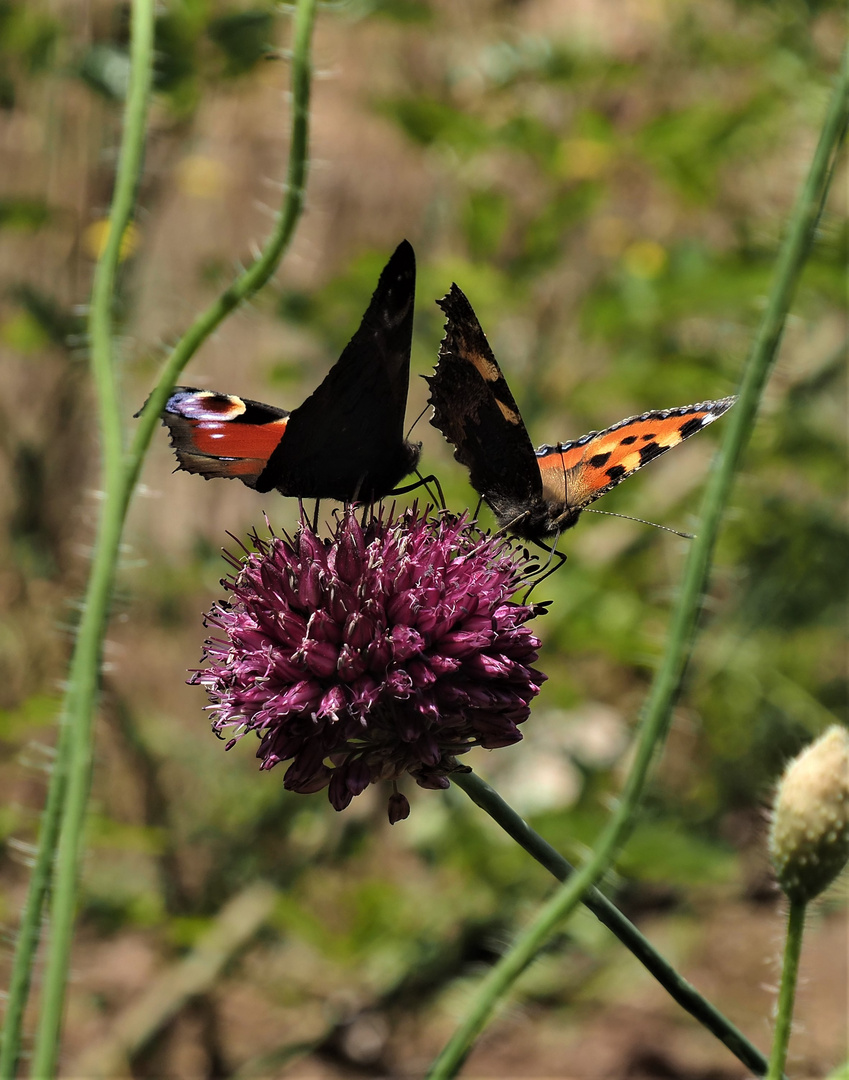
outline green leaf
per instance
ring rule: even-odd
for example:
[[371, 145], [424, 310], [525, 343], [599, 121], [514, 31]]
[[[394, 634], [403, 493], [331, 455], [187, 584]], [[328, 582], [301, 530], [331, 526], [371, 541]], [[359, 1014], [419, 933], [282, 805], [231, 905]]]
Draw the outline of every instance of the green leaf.
[[79, 76], [94, 91], [110, 101], [124, 101], [128, 89], [130, 73], [130, 59], [125, 49], [106, 44], [96, 44], [85, 53], [79, 67]]
[[10, 196], [0, 199], [0, 228], [28, 231], [39, 229], [51, 219], [51, 211], [45, 201], [33, 198], [21, 196]]
[[255, 9], [226, 14], [211, 21], [207, 29], [208, 36], [226, 56], [225, 74], [232, 77], [245, 74], [273, 48], [273, 34], [274, 22], [272, 14], [268, 11]]

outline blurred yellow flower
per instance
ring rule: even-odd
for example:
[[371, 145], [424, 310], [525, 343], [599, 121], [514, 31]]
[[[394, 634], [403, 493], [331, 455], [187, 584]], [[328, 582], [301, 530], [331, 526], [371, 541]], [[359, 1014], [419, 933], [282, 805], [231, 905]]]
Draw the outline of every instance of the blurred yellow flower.
[[557, 156], [557, 168], [561, 176], [577, 180], [590, 180], [599, 177], [605, 169], [613, 155], [613, 148], [608, 144], [597, 140], [584, 138], [565, 139], [560, 145]]
[[[92, 258], [97, 259], [101, 257], [106, 246], [110, 230], [109, 221], [105, 219], [101, 219], [90, 224], [83, 233], [82, 244], [84, 251]], [[141, 241], [141, 234], [135, 223], [129, 222], [125, 230], [121, 241], [119, 257], [122, 261], [134, 254], [139, 248]]]
[[668, 256], [665, 248], [655, 241], [647, 240], [634, 241], [627, 247], [622, 256], [622, 262], [629, 273], [636, 277], [650, 279], [657, 277], [665, 267]]
[[176, 171], [178, 188], [184, 194], [198, 198], [216, 198], [220, 196], [225, 186], [225, 168], [218, 160], [202, 155], [197, 154], [185, 157], [179, 164]]

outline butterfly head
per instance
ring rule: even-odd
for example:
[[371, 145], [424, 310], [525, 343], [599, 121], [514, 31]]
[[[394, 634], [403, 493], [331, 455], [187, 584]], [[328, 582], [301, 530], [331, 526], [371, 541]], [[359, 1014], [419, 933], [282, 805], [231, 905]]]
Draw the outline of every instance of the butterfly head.
[[499, 527], [506, 530], [523, 539], [534, 541], [539, 541], [547, 537], [558, 536], [575, 525], [581, 513], [581, 508], [548, 501], [544, 496], [522, 502], [490, 504], [496, 517]]

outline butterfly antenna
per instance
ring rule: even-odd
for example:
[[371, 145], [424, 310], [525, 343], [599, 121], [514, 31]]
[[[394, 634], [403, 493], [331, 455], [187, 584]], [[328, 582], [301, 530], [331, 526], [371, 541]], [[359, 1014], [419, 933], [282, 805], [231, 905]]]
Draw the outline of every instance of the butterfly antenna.
[[685, 532], [681, 531], [643, 519], [638, 518], [627, 515], [585, 507], [582, 512], [589, 512], [612, 516], [645, 524], [673, 534], [685, 539], [695, 539], [695, 534]]
[[411, 436], [413, 431], [426, 412], [430, 405], [429, 401], [424, 407], [413, 423], [405, 436], [406, 440], [409, 440], [410, 436]]

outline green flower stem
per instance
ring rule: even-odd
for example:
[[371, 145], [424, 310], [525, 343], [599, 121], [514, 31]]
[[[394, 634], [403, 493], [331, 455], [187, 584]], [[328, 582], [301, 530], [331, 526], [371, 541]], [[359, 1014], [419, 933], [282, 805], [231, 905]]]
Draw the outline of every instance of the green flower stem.
[[[767, 1059], [746, 1039], [744, 1035], [691, 985], [673, 967], [603, 893], [593, 886], [584, 895], [581, 902], [610, 930], [682, 1008], [688, 1012], [730, 1049], [746, 1068], [760, 1075], [766, 1071]], [[451, 776], [452, 783], [461, 789], [537, 861], [562, 883], [575, 873], [574, 867], [524, 821], [494, 789], [474, 773], [458, 773]], [[497, 985], [495, 979], [487, 988], [493, 995], [492, 1006], [510, 985], [501, 975]], [[541, 927], [539, 919], [535, 924], [539, 934], [535, 952], [542, 946], [553, 926]]]
[[[67, 828], [81, 787], [87, 792], [90, 755], [90, 712], [84, 704], [96, 695], [102, 634], [98, 629], [96, 612], [107, 608], [114, 572], [114, 563], [95, 557], [72, 661], [60, 725], [56, 757], [48, 791], [38, 849], [28, 891], [12, 970], [0, 1061], [0, 1078], [10, 1080], [15, 1074], [20, 1045], [22, 1018], [29, 992], [34, 958], [40, 935], [41, 917], [58, 843], [57, 884], [53, 899], [53, 931], [45, 983], [42, 1018], [33, 1065], [33, 1076], [52, 1076], [63, 999], [73, 914], [75, 870], [79, 837]], [[89, 331], [92, 373], [97, 393], [105, 500], [95, 549], [106, 551], [112, 538], [106, 508], [121, 486], [123, 443], [117, 389], [111, 360], [111, 306], [123, 235], [133, 213], [135, 191], [142, 158], [153, 54], [154, 3], [150, 0], [138, 0], [132, 11], [131, 76], [124, 116], [124, 131], [110, 215], [107, 240], [95, 269], [89, 313]], [[66, 870], [73, 864], [74, 872], [69, 896]]]
[[762, 389], [773, 366], [787, 314], [812, 241], [832, 176], [834, 159], [849, 122], [849, 56], [846, 52], [807, 178], [798, 198], [779, 254], [767, 307], [744, 371], [738, 403], [730, 413], [719, 457], [709, 477], [702, 506], [699, 533], [691, 546], [681, 589], [671, 620], [665, 652], [641, 715], [635, 754], [618, 806], [600, 836], [590, 860], [565, 883], [497, 965], [484, 984], [468, 1016], [435, 1062], [431, 1077], [455, 1076], [476, 1035], [484, 1028], [497, 999], [490, 990], [491, 981], [498, 983], [500, 994], [516, 979], [537, 953], [548, 934], [572, 912], [586, 891], [602, 876], [635, 825], [639, 802], [653, 761], [666, 738], [672, 711], [691, 653], [721, 517], [729, 498], [737, 466], [754, 423]]
[[[142, 164], [153, 58], [155, 4], [150, 0], [135, 0], [131, 18], [131, 76], [125, 108], [122, 140], [105, 247], [95, 267], [89, 313], [90, 356], [99, 412], [104, 499], [95, 546], [95, 553], [71, 664], [55, 765], [47, 805], [52, 815], [61, 814], [51, 908], [51, 929], [32, 1067], [33, 1077], [51, 1077], [55, 1070], [73, 930], [78, 868], [90, 779], [93, 715], [99, 684], [101, 654], [123, 518], [110, 511], [119, 501], [123, 482], [123, 442], [117, 386], [112, 361], [112, 304], [122, 238], [134, 211], [136, 185]], [[52, 819], [43, 831], [38, 856], [44, 870], [49, 868], [58, 823]], [[27, 917], [40, 916], [44, 892], [28, 905]], [[39, 888], [43, 890], [50, 875], [40, 873]]]
[[135, 434], [129, 454], [123, 454], [118, 397], [112, 367], [111, 310], [121, 239], [130, 216], [142, 159], [153, 46], [153, 5], [151, 0], [135, 0], [132, 13], [131, 78], [107, 244], [95, 271], [89, 321], [93, 376], [98, 397], [104, 465], [104, 499], [89, 582], [71, 664], [57, 751], [34, 867], [17, 946], [4, 1032], [0, 1080], [12, 1080], [19, 1054], [21, 1025], [57, 837], [58, 851], [51, 915], [51, 937], [31, 1075], [42, 1078], [54, 1075], [72, 936], [78, 871], [91, 769], [92, 721], [97, 701], [101, 655], [124, 520], [158, 414], [180, 370], [204, 340], [239, 303], [254, 294], [273, 274], [290, 242], [303, 207], [308, 163], [308, 128], [311, 75], [310, 47], [316, 0], [299, 0], [294, 17], [292, 67], [292, 126], [287, 189], [281, 216], [261, 255], [189, 329], [174, 348]]
[[17, 1071], [24, 1011], [29, 994], [35, 955], [39, 944], [43, 907], [49, 883], [61, 820], [61, 812], [65, 789], [65, 768], [59, 764], [63, 760], [68, 741], [68, 725], [64, 711], [60, 718], [57, 751], [42, 818], [38, 848], [31, 872], [26, 899], [19, 928], [9, 985], [0, 1051], [0, 1079], [13, 1080]]
[[780, 1080], [786, 1059], [791, 1029], [806, 910], [806, 903], [798, 901], [791, 901], [789, 910], [776, 1022], [773, 1043], [766, 1080]]

